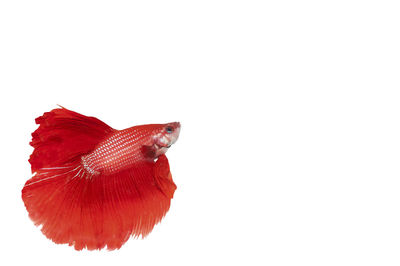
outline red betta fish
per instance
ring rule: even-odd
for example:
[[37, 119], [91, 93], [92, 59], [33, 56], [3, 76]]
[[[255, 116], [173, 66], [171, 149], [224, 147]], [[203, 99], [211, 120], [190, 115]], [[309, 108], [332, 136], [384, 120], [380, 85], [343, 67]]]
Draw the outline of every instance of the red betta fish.
[[165, 124], [153, 124], [136, 126], [122, 130], [116, 130], [94, 117], [88, 117], [64, 108], [58, 108], [44, 114], [35, 120], [39, 127], [32, 135], [31, 145], [35, 148], [29, 159], [33, 175], [26, 183], [22, 191], [22, 198], [31, 218], [36, 225], [42, 225], [41, 230], [46, 237], [57, 243], [66, 243], [78, 250], [85, 248], [92, 250], [106, 247], [110, 250], [118, 249], [132, 236], [136, 237], [148, 235], [156, 224], [164, 217], [169, 208], [176, 186], [172, 179], [167, 158], [165, 154], [168, 149], [178, 138], [180, 130], [180, 123], [176, 122]]

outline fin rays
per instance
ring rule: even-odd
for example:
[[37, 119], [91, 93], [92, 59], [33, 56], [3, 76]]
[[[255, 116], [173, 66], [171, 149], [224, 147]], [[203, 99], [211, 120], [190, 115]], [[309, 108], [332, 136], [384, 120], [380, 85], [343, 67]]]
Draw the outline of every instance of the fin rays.
[[[100, 175], [93, 177], [85, 170], [81, 164], [77, 164], [73, 167], [57, 168], [53, 170], [38, 170], [36, 175], [32, 179], [28, 180], [22, 192], [22, 197], [30, 216], [36, 225], [42, 225], [42, 232], [56, 243], [66, 243], [73, 246], [79, 250], [84, 248], [91, 249], [100, 249], [106, 247], [111, 250], [120, 248], [128, 239], [131, 235], [135, 237], [146, 236], [164, 216], [170, 207], [170, 198], [157, 185], [158, 181], [154, 182], [156, 177], [154, 174], [159, 166], [166, 167], [155, 162], [146, 162], [130, 169], [113, 175]], [[171, 187], [173, 191], [176, 187]]]

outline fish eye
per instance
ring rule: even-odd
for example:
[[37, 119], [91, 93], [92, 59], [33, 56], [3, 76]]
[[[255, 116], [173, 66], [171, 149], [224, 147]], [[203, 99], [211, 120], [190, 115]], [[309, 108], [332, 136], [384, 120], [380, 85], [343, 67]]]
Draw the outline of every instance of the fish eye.
[[166, 127], [165, 131], [168, 133], [172, 133], [174, 130], [174, 128], [170, 126]]

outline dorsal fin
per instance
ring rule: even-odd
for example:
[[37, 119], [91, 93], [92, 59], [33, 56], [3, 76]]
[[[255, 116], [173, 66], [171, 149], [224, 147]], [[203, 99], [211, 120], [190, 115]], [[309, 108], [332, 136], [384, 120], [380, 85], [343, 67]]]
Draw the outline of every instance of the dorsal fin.
[[85, 116], [62, 107], [45, 113], [34, 121], [39, 124], [39, 128], [32, 133], [32, 140], [30, 144], [35, 148], [29, 160], [33, 173], [38, 169], [54, 167], [68, 162], [83, 154], [90, 152], [95, 146], [98, 143], [115, 130], [97, 118]]

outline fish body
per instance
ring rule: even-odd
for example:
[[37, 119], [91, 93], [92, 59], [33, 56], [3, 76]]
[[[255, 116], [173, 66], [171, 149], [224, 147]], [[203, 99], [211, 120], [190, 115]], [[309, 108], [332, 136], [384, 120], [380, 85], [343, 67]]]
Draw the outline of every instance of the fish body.
[[31, 145], [35, 148], [30, 158], [33, 177], [27, 181], [22, 191], [22, 198], [30, 216], [36, 225], [42, 225], [41, 229], [44, 235], [56, 243], [66, 243], [78, 250], [85, 248], [89, 250], [107, 248], [111, 250], [120, 248], [131, 236], [146, 236], [168, 211], [176, 186], [173, 182], [165, 152], [178, 140], [181, 125], [177, 122], [165, 124], [155, 124], [136, 126], [122, 130], [113, 129], [96, 118], [82, 115], [64, 108], [57, 108], [36, 119], [39, 127], [32, 135]]
[[[116, 131], [104, 140], [99, 143], [93, 151], [88, 154], [81, 157], [82, 164], [87, 171], [94, 174], [104, 173], [111, 174], [131, 167], [142, 161], [153, 160], [164, 153], [168, 150], [167, 146], [171, 146], [178, 138], [180, 129], [180, 125], [177, 121], [173, 123], [136, 126], [122, 130]], [[165, 143], [163, 147], [158, 145], [158, 143]], [[154, 151], [153, 155], [149, 155], [149, 151]], [[167, 133], [167, 129], [172, 132]]]

